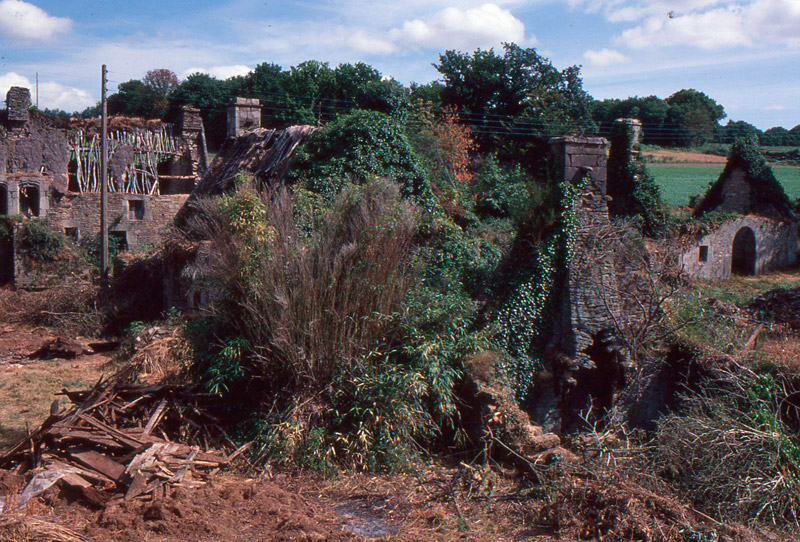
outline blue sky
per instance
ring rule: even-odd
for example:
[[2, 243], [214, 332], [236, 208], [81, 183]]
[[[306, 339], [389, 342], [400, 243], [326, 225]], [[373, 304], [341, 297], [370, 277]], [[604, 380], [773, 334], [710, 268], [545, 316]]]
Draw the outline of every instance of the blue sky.
[[597, 98], [657, 95], [663, 98], [684, 87], [704, 91], [724, 106], [730, 120], [746, 120], [763, 129], [778, 125], [790, 128], [800, 123], [800, 0], [496, 0], [492, 2], [463, 0], [308, 0], [296, 2], [255, 0], [179, 1], [0, 0], [0, 93], [12, 85], [31, 86], [38, 71], [40, 106], [79, 110], [98, 101], [100, 64], [109, 65], [110, 89], [153, 68], [170, 68], [182, 78], [196, 70], [222, 77], [245, 73], [260, 62], [274, 62], [286, 67], [311, 59], [337, 63], [363, 61], [404, 83], [425, 83], [438, 77], [431, 65], [447, 48], [470, 52], [477, 48], [499, 47], [504, 40], [535, 48], [560, 68], [580, 63], [586, 90]]

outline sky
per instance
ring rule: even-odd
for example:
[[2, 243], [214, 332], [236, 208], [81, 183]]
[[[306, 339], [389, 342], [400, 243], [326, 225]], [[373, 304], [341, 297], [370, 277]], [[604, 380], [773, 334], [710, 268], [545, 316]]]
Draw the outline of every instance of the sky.
[[13, 85], [33, 87], [37, 72], [39, 79], [39, 107], [77, 111], [97, 102], [100, 95], [100, 66], [108, 64], [110, 93], [119, 83], [140, 78], [150, 69], [169, 68], [182, 79], [194, 72], [205, 72], [221, 78], [244, 74], [261, 62], [277, 63], [286, 68], [311, 59], [332, 64], [362, 61], [405, 84], [434, 81], [439, 76], [432, 65], [445, 50], [501, 49], [503, 41], [537, 49], [560, 69], [580, 64], [585, 89], [597, 99], [655, 95], [664, 98], [685, 87], [702, 91], [724, 106], [729, 120], [745, 120], [762, 129], [800, 125], [800, 0], [496, 0], [492, 2], [464, 0], [311, 0], [298, 1], [250, 0], [139, 0], [135, 2], [84, 0], [0, 0], [0, 94]]

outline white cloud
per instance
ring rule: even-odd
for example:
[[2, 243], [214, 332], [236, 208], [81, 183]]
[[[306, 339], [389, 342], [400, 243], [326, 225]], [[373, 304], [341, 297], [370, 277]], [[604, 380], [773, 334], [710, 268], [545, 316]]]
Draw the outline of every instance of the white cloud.
[[576, 0], [567, 0], [572, 8], [581, 8], [590, 13], [601, 13], [607, 21], [628, 26], [614, 40], [615, 45], [637, 49], [683, 46], [711, 50], [778, 45], [790, 48], [800, 48], [800, 33], [796, 32], [800, 24], [800, 0]]
[[[91, 105], [95, 104], [97, 100], [84, 90], [68, 86], [51, 81], [44, 81], [40, 79], [39, 90], [39, 108], [62, 109], [69, 112], [80, 111]], [[20, 86], [30, 89], [32, 101], [36, 101], [35, 92], [35, 84], [26, 77], [14, 72], [9, 72], [0, 76], [0, 92], [4, 98], [10, 86]]]
[[746, 15], [750, 30], [756, 39], [775, 42], [794, 49], [800, 48], [800, 34], [798, 30], [800, 26], [800, 0], [756, 0], [751, 5]]
[[775, 104], [773, 105], [769, 105], [762, 108], [763, 111], [786, 111], [790, 109], [788, 106]]
[[495, 4], [487, 3], [475, 8], [465, 9], [454, 7], [446, 8], [425, 19], [415, 19], [405, 22], [402, 27], [391, 30], [388, 36], [400, 43], [414, 47], [430, 47], [467, 49], [496, 46], [503, 42], [532, 43], [534, 38], [525, 39], [525, 25], [509, 11]]
[[684, 45], [696, 47], [707, 50], [719, 49], [751, 44], [752, 42], [745, 26], [745, 22], [740, 9], [735, 8], [721, 8], [701, 13], [695, 13], [670, 17], [651, 17], [638, 27], [626, 30], [616, 39], [616, 43], [637, 49]]
[[394, 53], [398, 49], [396, 45], [390, 41], [380, 37], [377, 37], [363, 30], [357, 30], [353, 31], [346, 31], [345, 42], [349, 47], [357, 51], [366, 53], [382, 55]]
[[243, 76], [252, 71], [248, 66], [242, 65], [227, 65], [223, 66], [213, 66], [209, 68], [197, 67], [192, 67], [183, 71], [183, 78], [195, 73], [204, 73], [222, 80], [237, 76]]
[[588, 50], [584, 53], [584, 57], [591, 65], [599, 67], [605, 67], [617, 64], [625, 63], [631, 61], [631, 59], [618, 51], [606, 48], [599, 51]]
[[32, 4], [19, 0], [0, 0], [0, 35], [11, 41], [25, 43], [36, 41], [50, 41], [58, 35], [70, 31], [73, 22], [68, 18], [51, 17], [47, 12]]

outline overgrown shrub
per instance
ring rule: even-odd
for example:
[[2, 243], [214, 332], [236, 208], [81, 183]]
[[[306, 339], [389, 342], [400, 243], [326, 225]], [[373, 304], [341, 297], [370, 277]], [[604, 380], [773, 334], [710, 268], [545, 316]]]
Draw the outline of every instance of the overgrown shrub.
[[42, 263], [51, 262], [59, 258], [67, 247], [67, 241], [63, 234], [55, 231], [46, 220], [40, 219], [33, 219], [25, 222], [22, 228], [19, 244], [19, 248], [24, 252], [27, 257], [36, 262]]
[[[363, 469], [391, 463], [390, 456], [402, 453], [412, 441], [406, 435], [423, 430], [430, 423], [424, 407], [424, 378], [418, 367], [403, 363], [395, 355], [395, 346], [402, 331], [402, 307], [416, 273], [411, 256], [419, 211], [401, 198], [399, 189], [388, 181], [371, 181], [361, 186], [348, 185], [311, 231], [300, 232], [292, 196], [284, 190], [272, 194], [265, 206], [253, 192], [244, 191], [204, 203], [205, 221], [214, 234], [209, 276], [217, 291], [212, 317], [193, 322], [190, 332], [198, 357], [194, 370], [210, 391], [229, 394], [231, 401], [264, 408], [272, 403], [274, 415], [266, 417], [264, 435], [273, 436], [294, 431], [294, 419], [303, 419], [297, 439], [281, 436], [281, 453], [295, 458], [315, 438], [324, 458], [341, 452], [340, 461]], [[386, 432], [384, 423], [395, 429]]]
[[438, 207], [425, 172], [421, 167], [409, 144], [403, 127], [397, 121], [386, 115], [378, 112], [357, 110], [352, 113], [344, 115], [315, 133], [307, 144], [296, 152], [296, 161], [292, 176], [310, 190], [322, 194], [331, 199], [349, 182], [366, 182], [378, 177], [388, 177], [400, 184], [405, 195], [411, 195], [426, 208], [433, 209]]
[[773, 375], [756, 373], [740, 366], [736, 371], [721, 370], [701, 384], [699, 390], [688, 394], [680, 411], [665, 417], [660, 423], [650, 457], [653, 471], [671, 481], [699, 509], [725, 520], [783, 525], [788, 522], [799, 528], [800, 496], [800, 442], [783, 421], [794, 412], [784, 410], [788, 393], [784, 383]]
[[658, 186], [639, 157], [632, 153], [633, 126], [616, 123], [612, 130], [608, 164], [608, 177], [607, 190], [612, 199], [609, 204], [609, 211], [612, 215], [633, 217], [638, 216], [642, 221], [642, 231], [647, 235], [654, 236], [663, 230], [667, 215]]

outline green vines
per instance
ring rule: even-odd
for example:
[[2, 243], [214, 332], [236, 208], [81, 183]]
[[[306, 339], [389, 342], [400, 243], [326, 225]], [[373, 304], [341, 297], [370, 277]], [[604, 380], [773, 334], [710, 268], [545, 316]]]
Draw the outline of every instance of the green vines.
[[566, 273], [572, 256], [577, 233], [577, 222], [574, 210], [575, 203], [585, 184], [584, 180], [577, 185], [567, 182], [559, 183], [560, 202], [558, 219], [552, 233], [538, 244], [532, 255], [535, 262], [530, 276], [517, 287], [499, 309], [495, 323], [496, 329], [495, 344], [509, 354], [503, 369], [520, 401], [524, 401], [530, 393], [537, 373], [542, 368], [540, 355], [552, 329], [561, 297], [560, 285]]
[[625, 216], [639, 216], [642, 220], [642, 231], [648, 235], [655, 235], [663, 230], [665, 223], [665, 215], [660, 189], [639, 158], [631, 153], [634, 129], [631, 125], [615, 124], [611, 136], [611, 146], [609, 151], [607, 192], [612, 199], [609, 205], [609, 210], [612, 215]]

